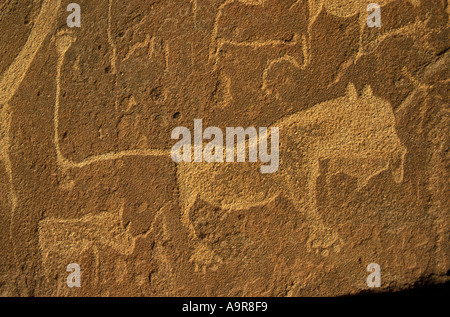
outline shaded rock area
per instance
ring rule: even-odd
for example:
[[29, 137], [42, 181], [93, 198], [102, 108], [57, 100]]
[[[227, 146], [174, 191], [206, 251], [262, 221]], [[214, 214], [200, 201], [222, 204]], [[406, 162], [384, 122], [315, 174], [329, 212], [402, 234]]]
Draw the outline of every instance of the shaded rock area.
[[[5, 0], [0, 6], [0, 296], [335, 296], [404, 291], [450, 281], [449, 209], [450, 203], [449, 105], [450, 43], [448, 0], [379, 0], [382, 27], [366, 26], [368, 0], [315, 0], [77, 0], [81, 8], [81, 28], [67, 26], [69, 0]], [[260, 173], [261, 162], [175, 162], [171, 156], [173, 128], [184, 127], [194, 131], [194, 119], [201, 119], [205, 127], [279, 127], [279, 166], [275, 173]], [[81, 287], [68, 288], [66, 267], [76, 262], [81, 269]], [[381, 281], [379, 288], [369, 288], [367, 266], [371, 263], [379, 264]]]

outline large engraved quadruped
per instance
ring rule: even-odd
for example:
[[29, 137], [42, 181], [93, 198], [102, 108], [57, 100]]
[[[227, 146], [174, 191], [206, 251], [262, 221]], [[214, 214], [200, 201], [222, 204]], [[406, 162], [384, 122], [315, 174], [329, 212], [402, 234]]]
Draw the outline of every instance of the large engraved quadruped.
[[259, 170], [260, 163], [180, 163], [178, 168], [181, 204], [185, 221], [188, 225], [188, 213], [197, 198], [227, 210], [247, 209], [252, 206], [262, 205], [282, 194], [293, 202], [297, 212], [304, 212], [310, 226], [310, 235], [308, 241], [308, 249], [320, 252], [325, 256], [329, 254], [329, 249], [339, 252], [343, 243], [334, 230], [325, 226], [317, 210], [316, 193], [316, 181], [319, 174], [319, 160], [329, 159], [329, 174], [341, 172], [357, 178], [359, 189], [365, 186], [372, 177], [386, 170], [391, 170], [397, 183], [403, 180], [403, 166], [406, 149], [401, 143], [395, 131], [395, 117], [389, 103], [373, 95], [371, 89], [368, 85], [362, 95], [358, 97], [353, 83], [348, 85], [347, 96], [319, 104], [309, 109], [284, 118], [272, 125], [280, 128], [280, 165], [278, 173], [268, 174], [261, 174]]

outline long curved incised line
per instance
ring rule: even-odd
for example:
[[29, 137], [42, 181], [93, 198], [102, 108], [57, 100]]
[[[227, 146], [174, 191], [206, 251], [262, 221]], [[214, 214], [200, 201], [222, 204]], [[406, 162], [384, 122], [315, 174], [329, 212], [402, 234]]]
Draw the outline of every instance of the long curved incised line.
[[58, 14], [58, 10], [61, 4], [61, 0], [43, 0], [40, 12], [25, 44], [20, 52], [6, 71], [0, 75], [0, 110], [2, 114], [1, 123], [4, 140], [0, 140], [2, 145], [0, 159], [5, 166], [8, 175], [10, 186], [11, 209], [9, 234], [13, 248], [13, 252], [16, 263], [18, 262], [13, 237], [13, 223], [18, 200], [16, 192], [13, 185], [12, 166], [9, 154], [10, 140], [10, 135], [11, 111], [8, 103], [18, 90], [24, 79], [37, 53], [48, 35], [52, 30]]

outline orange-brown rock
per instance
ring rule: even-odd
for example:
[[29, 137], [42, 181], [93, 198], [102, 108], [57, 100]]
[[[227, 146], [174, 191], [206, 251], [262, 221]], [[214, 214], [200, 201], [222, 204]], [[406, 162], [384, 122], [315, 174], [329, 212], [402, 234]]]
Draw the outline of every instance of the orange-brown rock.
[[[195, 0], [77, 1], [81, 8], [81, 28], [67, 26], [68, 0], [5, 0], [0, 7], [0, 296], [335, 296], [409, 289], [428, 283], [447, 283], [450, 268], [449, 213], [450, 200], [449, 111], [450, 37], [448, 0], [381, 0], [381, 28], [366, 26], [368, 0]], [[202, 119], [205, 127], [279, 127], [279, 169], [273, 174], [260, 174], [260, 162], [175, 163], [171, 158], [172, 130], [178, 126], [193, 130], [194, 119]], [[81, 269], [81, 287], [70, 288], [66, 283], [68, 264], [77, 262]], [[381, 267], [381, 288], [369, 288], [367, 267], [372, 262]]]

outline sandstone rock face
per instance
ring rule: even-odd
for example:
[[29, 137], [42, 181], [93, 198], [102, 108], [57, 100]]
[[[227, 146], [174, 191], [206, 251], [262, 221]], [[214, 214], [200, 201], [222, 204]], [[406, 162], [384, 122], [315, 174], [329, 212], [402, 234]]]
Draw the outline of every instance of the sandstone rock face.
[[[78, 0], [81, 10], [81, 28], [67, 26], [69, 0], [5, 0], [0, 5], [0, 288], [1, 296], [335, 296], [408, 289], [427, 283], [448, 282], [450, 269], [449, 218], [450, 195], [449, 112], [450, 37], [448, 1], [442, 0], [379, 0], [382, 27], [369, 28], [366, 23], [368, 1], [288, 0], [113, 0]], [[175, 162], [171, 156], [173, 129], [183, 126], [194, 132], [194, 119], [202, 119], [203, 128], [252, 127], [279, 127], [279, 163], [274, 173], [261, 173], [261, 161], [229, 162]], [[81, 269], [81, 287], [67, 287], [67, 266], [75, 262]], [[380, 287], [370, 288], [368, 267], [372, 262], [380, 265]], [[268, 143], [276, 140], [272, 130]]]

